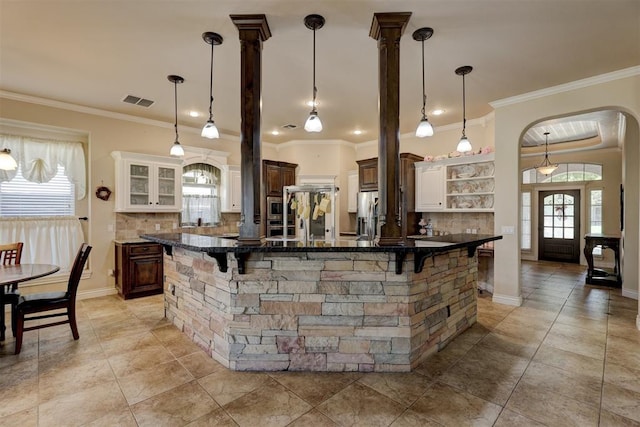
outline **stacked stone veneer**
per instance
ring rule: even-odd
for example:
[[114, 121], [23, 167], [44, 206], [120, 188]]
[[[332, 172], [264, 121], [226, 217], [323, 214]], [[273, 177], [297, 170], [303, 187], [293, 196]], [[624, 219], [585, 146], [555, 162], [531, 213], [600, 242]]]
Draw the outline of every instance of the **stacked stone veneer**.
[[165, 316], [213, 357], [230, 369], [241, 370], [379, 371], [409, 371], [428, 355], [438, 350], [476, 321], [477, 256], [468, 258], [466, 249], [449, 251], [427, 259], [421, 273], [413, 273], [413, 254], [407, 254], [402, 274], [395, 274], [395, 253], [332, 252], [252, 253], [246, 263], [246, 274], [239, 274], [234, 254], [227, 254], [229, 269], [225, 274], [219, 271], [216, 261], [205, 254], [173, 247], [173, 256], [165, 256]]

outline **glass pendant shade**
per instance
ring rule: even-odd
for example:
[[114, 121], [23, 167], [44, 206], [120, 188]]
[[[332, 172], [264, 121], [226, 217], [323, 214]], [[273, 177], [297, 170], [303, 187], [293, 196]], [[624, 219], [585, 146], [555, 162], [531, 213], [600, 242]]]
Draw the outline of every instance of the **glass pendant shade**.
[[8, 149], [4, 149], [0, 151], [0, 169], [3, 170], [16, 170], [17, 168], [17, 163], [10, 153], [11, 151]]
[[548, 175], [554, 172], [558, 167], [558, 165], [554, 164], [550, 164], [545, 166], [540, 166], [536, 168], [539, 173], [546, 175]]
[[433, 136], [434, 132], [433, 126], [430, 123], [426, 117], [427, 116], [424, 116], [419, 123], [415, 133], [416, 137], [428, 137]]
[[549, 132], [545, 132], [545, 153], [543, 161], [536, 169], [540, 174], [547, 175], [551, 174], [558, 168], [558, 164], [552, 164], [549, 159], [548, 154], [548, 138]]
[[306, 121], [304, 127], [305, 131], [310, 132], [318, 132], [322, 131], [323, 127], [320, 119], [316, 111], [312, 111]]
[[201, 136], [206, 138], [213, 139], [219, 138], [219, 132], [213, 120], [208, 120], [204, 126], [201, 133]]
[[467, 138], [467, 137], [463, 135], [458, 143], [456, 150], [457, 151], [461, 153], [464, 153], [472, 151], [472, 146], [470, 142]]
[[179, 142], [175, 141], [170, 151], [170, 155], [176, 157], [180, 157], [184, 156], [185, 153], [183, 148]]

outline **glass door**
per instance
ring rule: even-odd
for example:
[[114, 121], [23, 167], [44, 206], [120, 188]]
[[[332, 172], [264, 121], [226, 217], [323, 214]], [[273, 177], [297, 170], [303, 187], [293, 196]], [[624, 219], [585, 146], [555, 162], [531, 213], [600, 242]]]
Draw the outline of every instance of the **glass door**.
[[162, 206], [176, 206], [176, 196], [175, 192], [176, 184], [176, 169], [171, 167], [159, 167], [157, 168], [158, 180], [158, 199], [157, 203]]
[[580, 190], [559, 190], [557, 191], [540, 191], [539, 196], [539, 213], [538, 220], [539, 224], [538, 253], [538, 259], [543, 260], [578, 263], [580, 255]]
[[147, 206], [151, 203], [150, 198], [150, 167], [146, 165], [136, 164], [129, 164], [129, 202], [130, 206]]

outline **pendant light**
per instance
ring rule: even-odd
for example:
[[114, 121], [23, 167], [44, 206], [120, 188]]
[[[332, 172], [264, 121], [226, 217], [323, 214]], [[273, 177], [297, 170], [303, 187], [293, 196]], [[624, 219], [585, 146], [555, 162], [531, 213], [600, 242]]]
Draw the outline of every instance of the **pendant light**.
[[15, 159], [11, 155], [11, 150], [7, 148], [0, 150], [0, 170], [17, 170], [17, 163]]
[[206, 32], [202, 34], [203, 39], [206, 43], [211, 45], [210, 75], [210, 88], [209, 111], [209, 118], [202, 130], [201, 136], [211, 139], [219, 138], [219, 132], [213, 120], [212, 109], [213, 99], [213, 55], [214, 45], [218, 45], [222, 44], [223, 40], [222, 36], [214, 32]]
[[558, 164], [552, 164], [548, 157], [548, 138], [549, 132], [544, 132], [545, 138], [545, 153], [543, 161], [540, 165], [535, 168], [540, 174], [548, 175], [554, 172], [558, 168]]
[[310, 132], [319, 132], [323, 129], [321, 121], [317, 113], [316, 104], [317, 87], [316, 86], [316, 38], [315, 36], [316, 30], [322, 28], [326, 20], [321, 16], [316, 14], [312, 14], [305, 17], [304, 20], [305, 26], [313, 31], [313, 92], [312, 109], [307, 120], [306, 121], [304, 127], [305, 131]]
[[178, 135], [177, 112], [177, 84], [180, 84], [184, 82], [184, 80], [181, 76], [173, 75], [168, 75], [168, 80], [174, 84], [174, 100], [175, 120], [174, 124], [175, 132], [175, 141], [170, 151], [170, 156], [180, 157], [184, 156], [184, 150], [180, 144]]
[[430, 38], [433, 34], [433, 29], [429, 27], [424, 27], [414, 31], [412, 36], [414, 40], [422, 42], [422, 111], [421, 109], [422, 117], [416, 129], [416, 137], [428, 137], [433, 136], [434, 132], [433, 127], [428, 120], [425, 109], [426, 109], [426, 103], [427, 97], [425, 89], [425, 71], [424, 48], [424, 41]]
[[463, 124], [462, 135], [460, 140], [457, 146], [456, 150], [461, 153], [470, 152], [472, 148], [471, 144], [467, 138], [465, 133], [466, 129], [466, 104], [465, 81], [465, 75], [469, 74], [473, 70], [472, 66], [461, 66], [455, 70], [455, 73], [462, 76], [463, 82]]

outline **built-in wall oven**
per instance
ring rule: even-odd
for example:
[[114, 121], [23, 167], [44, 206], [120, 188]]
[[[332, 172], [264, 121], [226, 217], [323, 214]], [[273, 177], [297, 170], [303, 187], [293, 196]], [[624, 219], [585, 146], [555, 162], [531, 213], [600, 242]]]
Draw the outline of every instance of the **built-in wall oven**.
[[[267, 237], [275, 237], [284, 235], [283, 205], [283, 201], [282, 197], [267, 197], [267, 211], [266, 234]], [[287, 236], [295, 236], [295, 214], [288, 204], [286, 209], [287, 213]]]

